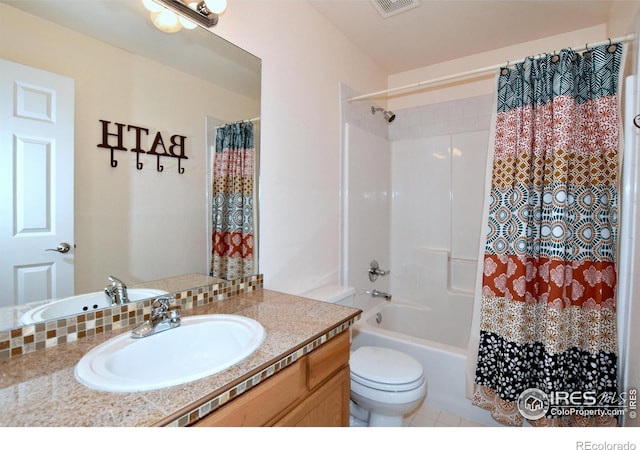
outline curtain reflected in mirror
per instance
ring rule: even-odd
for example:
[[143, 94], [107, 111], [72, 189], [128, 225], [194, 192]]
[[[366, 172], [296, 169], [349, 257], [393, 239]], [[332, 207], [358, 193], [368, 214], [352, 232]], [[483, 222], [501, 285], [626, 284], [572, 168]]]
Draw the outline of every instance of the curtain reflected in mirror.
[[246, 122], [228, 124], [217, 128], [213, 172], [212, 203], [212, 247], [210, 276], [229, 280], [236, 279], [254, 274], [255, 270], [254, 228], [255, 220], [255, 169], [256, 155], [253, 122]]

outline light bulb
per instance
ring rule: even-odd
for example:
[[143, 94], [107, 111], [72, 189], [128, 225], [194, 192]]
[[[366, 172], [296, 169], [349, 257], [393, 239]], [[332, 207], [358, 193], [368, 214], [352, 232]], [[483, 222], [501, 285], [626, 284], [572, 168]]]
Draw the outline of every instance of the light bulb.
[[181, 16], [179, 16], [178, 19], [180, 23], [185, 29], [190, 29], [188, 30], [194, 29], [198, 26], [193, 22]]
[[154, 25], [163, 32], [172, 33], [179, 31], [182, 27], [179, 20], [177, 15], [171, 11], [166, 8], [159, 12], [151, 12], [151, 19]]
[[226, 9], [227, 1], [225, 0], [204, 0], [207, 7], [210, 11], [216, 14], [221, 14]]
[[159, 4], [152, 0], [142, 0], [142, 2], [144, 6], [148, 11], [153, 12], [161, 12], [164, 8], [163, 6]]

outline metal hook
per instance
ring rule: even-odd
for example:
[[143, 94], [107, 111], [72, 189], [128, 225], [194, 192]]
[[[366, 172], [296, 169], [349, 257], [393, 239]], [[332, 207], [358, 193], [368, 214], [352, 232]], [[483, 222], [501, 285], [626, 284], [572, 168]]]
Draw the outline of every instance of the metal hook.
[[637, 115], [633, 120], [634, 125], [638, 128], [640, 128], [640, 115]]
[[571, 58], [571, 61], [574, 62], [578, 59], [578, 53], [575, 51], [570, 47], [569, 48], [569, 49], [573, 54]]

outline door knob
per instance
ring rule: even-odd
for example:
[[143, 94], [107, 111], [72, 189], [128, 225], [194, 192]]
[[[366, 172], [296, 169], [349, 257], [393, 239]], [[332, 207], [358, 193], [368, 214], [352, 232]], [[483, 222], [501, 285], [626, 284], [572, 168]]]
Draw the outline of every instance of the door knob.
[[64, 242], [62, 242], [58, 244], [57, 248], [53, 249], [45, 249], [45, 251], [56, 251], [60, 253], [67, 253], [70, 249], [71, 248], [69, 243]]

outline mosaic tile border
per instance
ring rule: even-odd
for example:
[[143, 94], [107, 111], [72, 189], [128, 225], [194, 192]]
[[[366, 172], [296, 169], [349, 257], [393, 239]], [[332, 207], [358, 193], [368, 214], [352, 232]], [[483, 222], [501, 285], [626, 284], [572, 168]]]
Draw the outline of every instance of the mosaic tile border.
[[[149, 318], [152, 299], [79, 315], [21, 327], [5, 331], [0, 331], [0, 361], [6, 360], [25, 354], [114, 330], [121, 329], [141, 323]], [[182, 310], [189, 310], [208, 303], [223, 300], [241, 294], [263, 288], [264, 279], [262, 273], [237, 280], [228, 281], [221, 284], [214, 284], [182, 291], [174, 295]]]
[[237, 384], [214, 398], [184, 414], [171, 422], [165, 425], [167, 427], [184, 427], [192, 424], [239, 396], [246, 391], [264, 381], [289, 366], [327, 341], [344, 331], [348, 330], [359, 318], [359, 316], [351, 319], [341, 324], [297, 350], [293, 352], [269, 366], [253, 376]]

